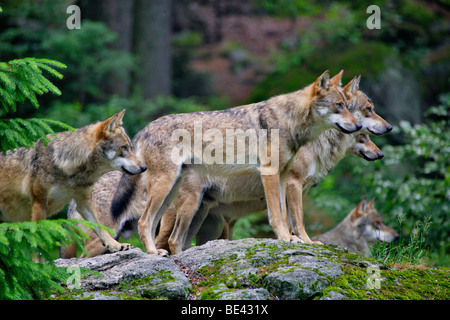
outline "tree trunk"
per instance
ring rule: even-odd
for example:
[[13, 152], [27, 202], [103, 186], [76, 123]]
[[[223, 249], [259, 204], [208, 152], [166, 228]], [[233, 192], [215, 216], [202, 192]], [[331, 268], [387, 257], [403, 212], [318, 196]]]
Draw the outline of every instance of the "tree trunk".
[[[117, 33], [118, 37], [114, 44], [114, 49], [115, 49], [127, 52], [132, 52], [133, 10], [133, 0], [109, 0], [107, 1], [103, 1], [103, 10], [104, 20], [110, 29], [116, 33]], [[130, 93], [130, 89], [131, 74], [130, 70], [122, 70], [122, 75], [115, 75], [109, 80], [108, 87], [109, 91], [123, 97], [127, 97]]]
[[134, 83], [139, 86], [145, 99], [148, 99], [158, 95], [171, 95], [171, 89], [171, 12], [172, 0], [135, 0], [134, 6], [133, 45], [133, 51], [138, 59], [138, 67], [134, 79]]
[[[133, 18], [134, 0], [104, 0], [88, 1], [81, 1], [82, 13], [82, 19], [86, 19], [104, 22], [108, 28], [117, 34], [117, 39], [114, 43], [110, 45], [110, 48], [130, 53], [132, 52]], [[109, 94], [116, 94], [122, 97], [129, 97], [131, 86], [131, 70], [122, 68], [119, 73], [115, 74], [104, 83], [100, 84], [105, 91]]]

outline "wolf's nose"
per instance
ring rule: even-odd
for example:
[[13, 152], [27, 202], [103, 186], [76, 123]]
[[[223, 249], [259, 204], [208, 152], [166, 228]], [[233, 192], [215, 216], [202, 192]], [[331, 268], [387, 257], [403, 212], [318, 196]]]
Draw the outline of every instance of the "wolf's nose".
[[381, 152], [379, 152], [377, 153], [378, 159], [382, 159], [384, 156], [385, 155]]
[[390, 125], [386, 125], [388, 126], [386, 128], [387, 132], [389, 132], [394, 128]]
[[361, 129], [362, 127], [362, 125], [358, 123], [356, 125], [357, 131]]
[[143, 165], [140, 166], [141, 172], [145, 172], [147, 170], [147, 166]]

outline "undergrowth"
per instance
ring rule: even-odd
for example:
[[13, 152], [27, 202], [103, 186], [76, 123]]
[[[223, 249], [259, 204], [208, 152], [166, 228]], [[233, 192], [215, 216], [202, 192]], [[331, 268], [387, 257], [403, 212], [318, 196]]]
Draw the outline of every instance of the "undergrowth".
[[[88, 238], [87, 234], [80, 228], [79, 223], [92, 229], [96, 226], [107, 229], [105, 227], [83, 220], [59, 219], [61, 220], [42, 220], [34, 222], [0, 223], [0, 300], [43, 299], [50, 296], [51, 292], [64, 292], [61, 284], [65, 284], [70, 275], [65, 268], [56, 267], [49, 252], [63, 245], [68, 245], [73, 242], [85, 252], [84, 240]], [[85, 268], [84, 273], [88, 272]]]

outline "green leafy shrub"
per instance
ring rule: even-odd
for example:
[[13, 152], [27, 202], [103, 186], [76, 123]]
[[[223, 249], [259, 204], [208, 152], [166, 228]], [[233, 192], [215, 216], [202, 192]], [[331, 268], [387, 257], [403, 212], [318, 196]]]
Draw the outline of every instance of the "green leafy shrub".
[[88, 20], [83, 22], [83, 27], [75, 32], [71, 32], [66, 29], [52, 31], [48, 38], [44, 39], [40, 44], [43, 55], [51, 57], [59, 61], [64, 61], [68, 67], [65, 78], [61, 85], [65, 93], [63, 100], [68, 101], [75, 99], [83, 103], [94, 100], [104, 99], [108, 96], [105, 91], [104, 84], [109, 82], [114, 77], [125, 81], [129, 84], [130, 80], [129, 71], [133, 69], [135, 65], [135, 61], [130, 53], [109, 48], [117, 40], [117, 34], [108, 29], [104, 23], [91, 21]]

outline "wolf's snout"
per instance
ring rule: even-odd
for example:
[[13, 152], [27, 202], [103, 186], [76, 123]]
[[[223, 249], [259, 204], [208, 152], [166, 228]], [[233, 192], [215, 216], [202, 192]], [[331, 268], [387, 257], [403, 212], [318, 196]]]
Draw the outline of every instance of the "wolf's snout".
[[384, 156], [385, 155], [381, 152], [377, 152], [377, 155], [378, 159], [382, 159]]
[[386, 130], [388, 132], [392, 131], [393, 127], [391, 125], [387, 125]]
[[131, 166], [122, 166], [121, 169], [124, 173], [131, 175], [134, 175], [142, 173], [147, 170], [147, 165], [146, 167], [143, 163], [142, 165]]
[[338, 129], [343, 132], [347, 134], [349, 134], [357, 131], [361, 129], [363, 127], [358, 123], [353, 126], [353, 125], [346, 124], [343, 126], [336, 122], [335, 124]]

